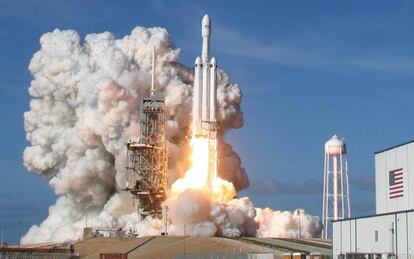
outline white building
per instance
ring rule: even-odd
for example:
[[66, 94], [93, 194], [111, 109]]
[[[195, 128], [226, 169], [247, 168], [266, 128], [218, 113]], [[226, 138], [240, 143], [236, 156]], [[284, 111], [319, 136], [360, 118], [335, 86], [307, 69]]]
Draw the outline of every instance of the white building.
[[358, 257], [367, 256], [373, 258], [381, 256], [382, 257], [414, 258], [414, 141], [403, 144], [380, 151], [375, 153], [376, 209], [376, 215], [367, 216], [336, 221], [333, 222], [333, 254], [334, 258], [343, 257]]

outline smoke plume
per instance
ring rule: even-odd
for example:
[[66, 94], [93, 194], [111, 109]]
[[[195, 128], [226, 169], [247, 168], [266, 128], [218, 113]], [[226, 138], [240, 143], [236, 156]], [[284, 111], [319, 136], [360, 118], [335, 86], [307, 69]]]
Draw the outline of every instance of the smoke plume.
[[[191, 118], [193, 70], [178, 63], [180, 50], [174, 47], [166, 29], [136, 27], [130, 34], [118, 40], [111, 32], [87, 35], [83, 41], [75, 30], [57, 30], [44, 34], [40, 39], [40, 50], [34, 54], [29, 66], [33, 79], [29, 88], [30, 110], [23, 115], [27, 140], [30, 144], [24, 151], [24, 164], [27, 169], [38, 174], [48, 181], [58, 197], [56, 203], [49, 208], [49, 216], [39, 225], [32, 226], [22, 239], [25, 243], [72, 240], [81, 238], [83, 226], [135, 228], [140, 235], [159, 234], [163, 226], [161, 220], [151, 219], [139, 222], [128, 194], [120, 190], [125, 187], [126, 141], [139, 137], [139, 107], [141, 99], [148, 96], [150, 86], [151, 52], [153, 45], [157, 47], [156, 88], [165, 96], [166, 110], [166, 133], [171, 181], [180, 178], [189, 167], [188, 155], [190, 151], [187, 136]], [[188, 189], [176, 197], [168, 199], [166, 203], [170, 209], [171, 220], [170, 233], [180, 235], [184, 233], [193, 235], [254, 236], [292, 236], [296, 228], [294, 214], [287, 212], [276, 212], [269, 209], [255, 209], [248, 197], [224, 202], [214, 200], [201, 190]], [[240, 109], [242, 95], [239, 86], [231, 83], [227, 74], [218, 70], [218, 121], [223, 132], [231, 128], [240, 128], [243, 123], [243, 115]], [[238, 154], [220, 137], [219, 176], [232, 183], [237, 190], [248, 188], [249, 181]], [[318, 218], [303, 214], [303, 236], [318, 236], [320, 227]]]

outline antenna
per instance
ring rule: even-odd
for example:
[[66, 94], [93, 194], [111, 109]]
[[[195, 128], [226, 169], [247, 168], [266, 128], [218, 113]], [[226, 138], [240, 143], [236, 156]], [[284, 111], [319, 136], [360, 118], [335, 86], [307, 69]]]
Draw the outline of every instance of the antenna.
[[152, 51], [152, 70], [151, 77], [152, 75], [151, 82], [151, 88], [150, 97], [154, 97], [155, 91], [155, 57], [156, 51], [156, 47], [154, 44]]

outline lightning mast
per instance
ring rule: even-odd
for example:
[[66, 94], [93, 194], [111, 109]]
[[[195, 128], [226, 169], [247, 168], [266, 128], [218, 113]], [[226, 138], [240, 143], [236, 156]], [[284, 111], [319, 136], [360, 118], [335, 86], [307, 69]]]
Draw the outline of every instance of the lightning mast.
[[127, 143], [126, 190], [130, 192], [137, 206], [137, 212], [141, 220], [148, 216], [162, 218], [162, 209], [161, 204], [166, 200], [167, 192], [167, 156], [165, 136], [165, 101], [163, 97], [160, 97], [155, 89], [155, 45], [152, 52], [152, 72], [150, 97], [142, 100], [140, 111], [140, 136], [138, 141], [130, 141]]

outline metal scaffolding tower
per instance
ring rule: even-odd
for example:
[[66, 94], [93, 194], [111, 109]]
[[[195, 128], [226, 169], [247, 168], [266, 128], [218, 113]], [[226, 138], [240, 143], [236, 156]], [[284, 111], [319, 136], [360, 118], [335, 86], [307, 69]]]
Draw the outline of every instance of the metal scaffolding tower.
[[347, 153], [345, 142], [337, 136], [335, 135], [325, 143], [324, 181], [323, 192], [323, 202], [322, 221], [323, 227], [322, 238], [328, 239], [332, 239], [332, 220], [345, 219], [350, 217], [349, 179]]
[[137, 212], [142, 220], [149, 215], [155, 217], [162, 218], [162, 209], [161, 204], [166, 200], [167, 192], [167, 156], [165, 136], [165, 103], [164, 99], [157, 96], [154, 86], [155, 47], [153, 53], [151, 94], [149, 98], [143, 98], [140, 110], [140, 137], [138, 141], [130, 141], [127, 145], [127, 179], [126, 188], [137, 202]]

